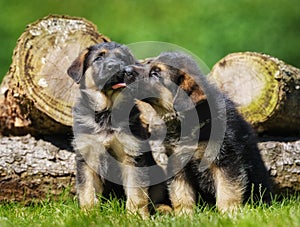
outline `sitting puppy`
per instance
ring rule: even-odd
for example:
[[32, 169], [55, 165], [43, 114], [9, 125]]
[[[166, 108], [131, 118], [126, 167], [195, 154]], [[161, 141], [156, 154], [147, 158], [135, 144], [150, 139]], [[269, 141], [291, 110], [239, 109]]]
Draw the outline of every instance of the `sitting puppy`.
[[[139, 109], [135, 107], [130, 116], [129, 122], [131, 129], [133, 128], [136, 134], [133, 136], [129, 129], [125, 129], [121, 127], [123, 123], [129, 119], [122, 116], [122, 109], [135, 100], [122, 100], [121, 90], [125, 86], [121, 72], [124, 66], [138, 63], [126, 46], [112, 42], [108, 42], [92, 46], [84, 50], [74, 61], [68, 70], [68, 74], [75, 82], [80, 84], [80, 93], [79, 98], [73, 109], [74, 126], [73, 124], [74, 139], [73, 143], [76, 153], [76, 157], [77, 173], [76, 177], [77, 193], [79, 200], [80, 207], [85, 208], [91, 208], [97, 201], [96, 194], [105, 194], [111, 190], [117, 188], [117, 192], [123, 188], [117, 186], [123, 184], [127, 198], [126, 208], [133, 213], [138, 212], [142, 217], [146, 217], [150, 214], [148, 210], [150, 189], [147, 174], [142, 171], [142, 168], [134, 168], [155, 165], [150, 149], [140, 138], [147, 137], [147, 129], [140, 117]], [[114, 117], [112, 113], [113, 108], [115, 112]], [[163, 192], [159, 193], [164, 197]]]
[[[236, 110], [235, 105], [210, 83], [206, 79], [201, 73], [195, 61], [187, 55], [179, 52], [166, 52], [150, 60], [143, 65], [134, 65], [125, 67], [125, 81], [127, 85], [134, 84], [140, 81], [149, 85], [138, 91], [145, 92], [156, 90], [156, 94], [164, 94], [160, 99], [146, 98], [142, 100], [151, 104], [163, 120], [166, 112], [170, 111], [170, 96], [172, 97], [173, 109], [178, 117], [169, 119], [166, 123], [168, 130], [163, 145], [169, 158], [168, 165], [169, 176], [173, 175], [168, 185], [170, 198], [174, 211], [179, 214], [192, 213], [195, 204], [199, 197], [208, 202], [213, 201], [221, 212], [231, 211], [250, 198], [261, 199], [269, 203], [271, 196], [271, 190], [267, 171], [262, 160], [253, 131]], [[193, 146], [194, 139], [198, 140], [197, 145]], [[198, 121], [194, 124], [195, 115]], [[163, 92], [159, 92], [160, 88], [163, 87]]]

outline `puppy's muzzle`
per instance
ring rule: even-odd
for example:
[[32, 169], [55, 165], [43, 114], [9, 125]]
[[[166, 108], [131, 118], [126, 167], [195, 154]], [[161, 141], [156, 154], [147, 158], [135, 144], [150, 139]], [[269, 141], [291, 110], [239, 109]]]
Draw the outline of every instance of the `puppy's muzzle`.
[[112, 61], [112, 60], [105, 65], [108, 72], [109, 71], [116, 71], [120, 70], [121, 67], [120, 62], [116, 61], [118, 60]]
[[134, 82], [140, 77], [143, 75], [144, 75], [144, 68], [141, 66], [133, 65], [128, 66], [124, 67], [123, 71], [124, 81], [126, 84], [130, 84]]
[[117, 89], [126, 87], [126, 83], [124, 82], [124, 78], [122, 73], [118, 73], [113, 76], [107, 81], [106, 82], [104, 87], [103, 88], [104, 90], [108, 90], [112, 89], [115, 90]]
[[104, 90], [109, 90], [113, 89], [113, 90], [125, 87], [127, 85], [124, 83], [124, 79], [123, 72], [124, 64], [119, 62], [119, 61], [113, 59], [109, 59], [109, 61], [105, 63], [104, 62], [103, 73], [105, 75], [110, 75], [110, 77], [106, 78], [101, 78], [100, 80], [100, 84], [104, 84], [103, 89]]

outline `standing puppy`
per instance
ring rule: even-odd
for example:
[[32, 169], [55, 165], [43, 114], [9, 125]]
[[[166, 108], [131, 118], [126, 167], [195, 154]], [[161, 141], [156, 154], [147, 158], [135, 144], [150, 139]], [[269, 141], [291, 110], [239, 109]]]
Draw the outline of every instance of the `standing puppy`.
[[[169, 129], [163, 144], [169, 157], [169, 175], [174, 175], [169, 182], [169, 195], [176, 214], [191, 213], [199, 196], [208, 202], [214, 201], [218, 209], [222, 212], [233, 210], [251, 197], [269, 202], [271, 191], [267, 172], [258, 149], [256, 139], [251, 128], [238, 113], [233, 103], [212, 85], [206, 79], [201, 73], [195, 61], [187, 55], [179, 52], [166, 52], [150, 60], [142, 66], [138, 65], [129, 66], [125, 68], [126, 73], [125, 82], [129, 84], [139, 80], [148, 81], [149, 87], [142, 89], [155, 89], [162, 85], [165, 91], [157, 94], [165, 94], [167, 89], [169, 95], [173, 95], [173, 107], [177, 113], [177, 119], [165, 123]], [[164, 117], [165, 113], [160, 110], [165, 109], [162, 95], [161, 99], [143, 99], [151, 105]], [[189, 124], [193, 117], [193, 112], [196, 112], [198, 124]], [[193, 139], [197, 140], [197, 145], [193, 147]], [[181, 126], [188, 125], [188, 129]], [[182, 169], [177, 168], [182, 165]], [[197, 130], [201, 132], [196, 134]]]
[[[77, 176], [76, 174], [79, 203], [82, 208], [90, 208], [97, 202], [96, 193], [102, 194], [109, 189], [113, 182], [117, 184], [113, 184], [114, 188], [118, 184], [123, 185], [127, 196], [126, 207], [130, 212], [138, 213], [145, 217], [149, 216], [148, 206], [149, 202], [147, 174], [135, 167], [143, 167], [155, 164], [148, 147], [137, 136], [133, 136], [128, 130], [120, 126], [128, 121], [128, 116], [122, 116], [122, 108], [125, 108], [128, 100], [122, 101], [121, 93], [123, 87], [125, 86], [121, 72], [124, 66], [137, 63], [135, 59], [126, 46], [112, 42], [96, 44], [84, 50], [72, 64], [68, 70], [68, 74], [76, 82], [80, 84], [80, 96], [73, 110], [74, 126], [73, 124], [74, 138], [73, 142], [76, 153]], [[145, 135], [144, 125], [139, 121], [139, 112], [134, 110], [129, 119], [130, 127], [134, 128], [137, 134], [143, 138]], [[113, 123], [113, 106], [115, 111], [115, 118], [120, 121]], [[117, 99], [121, 101], [114, 103]]]

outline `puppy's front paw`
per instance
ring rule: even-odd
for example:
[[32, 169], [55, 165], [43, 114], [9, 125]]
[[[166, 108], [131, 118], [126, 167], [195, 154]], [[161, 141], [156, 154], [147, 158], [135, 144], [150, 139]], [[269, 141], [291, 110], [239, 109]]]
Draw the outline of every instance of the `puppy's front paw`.
[[194, 213], [194, 206], [188, 206], [180, 205], [175, 207], [174, 206], [174, 211], [175, 215], [182, 216], [192, 216]]
[[129, 200], [127, 200], [126, 205], [127, 212], [128, 211], [132, 214], [138, 214], [144, 219], [145, 219], [149, 218], [150, 214], [148, 208], [148, 204], [136, 204]]
[[172, 214], [173, 210], [169, 205], [161, 204], [156, 204], [155, 207], [155, 211], [160, 214]]
[[94, 193], [93, 196], [89, 195], [90, 196], [84, 195], [80, 195], [79, 193], [79, 205], [82, 210], [86, 211], [91, 209], [99, 202], [96, 196], [95, 195]]

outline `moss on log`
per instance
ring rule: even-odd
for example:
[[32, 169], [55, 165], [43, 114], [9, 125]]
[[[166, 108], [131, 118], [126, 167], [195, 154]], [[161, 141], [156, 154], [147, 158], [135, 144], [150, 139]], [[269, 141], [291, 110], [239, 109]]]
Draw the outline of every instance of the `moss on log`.
[[251, 52], [246, 52], [242, 53], [236, 53], [230, 54], [218, 62], [213, 68], [208, 77], [236, 103], [241, 114], [260, 132], [285, 136], [290, 135], [300, 135], [300, 69], [296, 68], [268, 55]]

